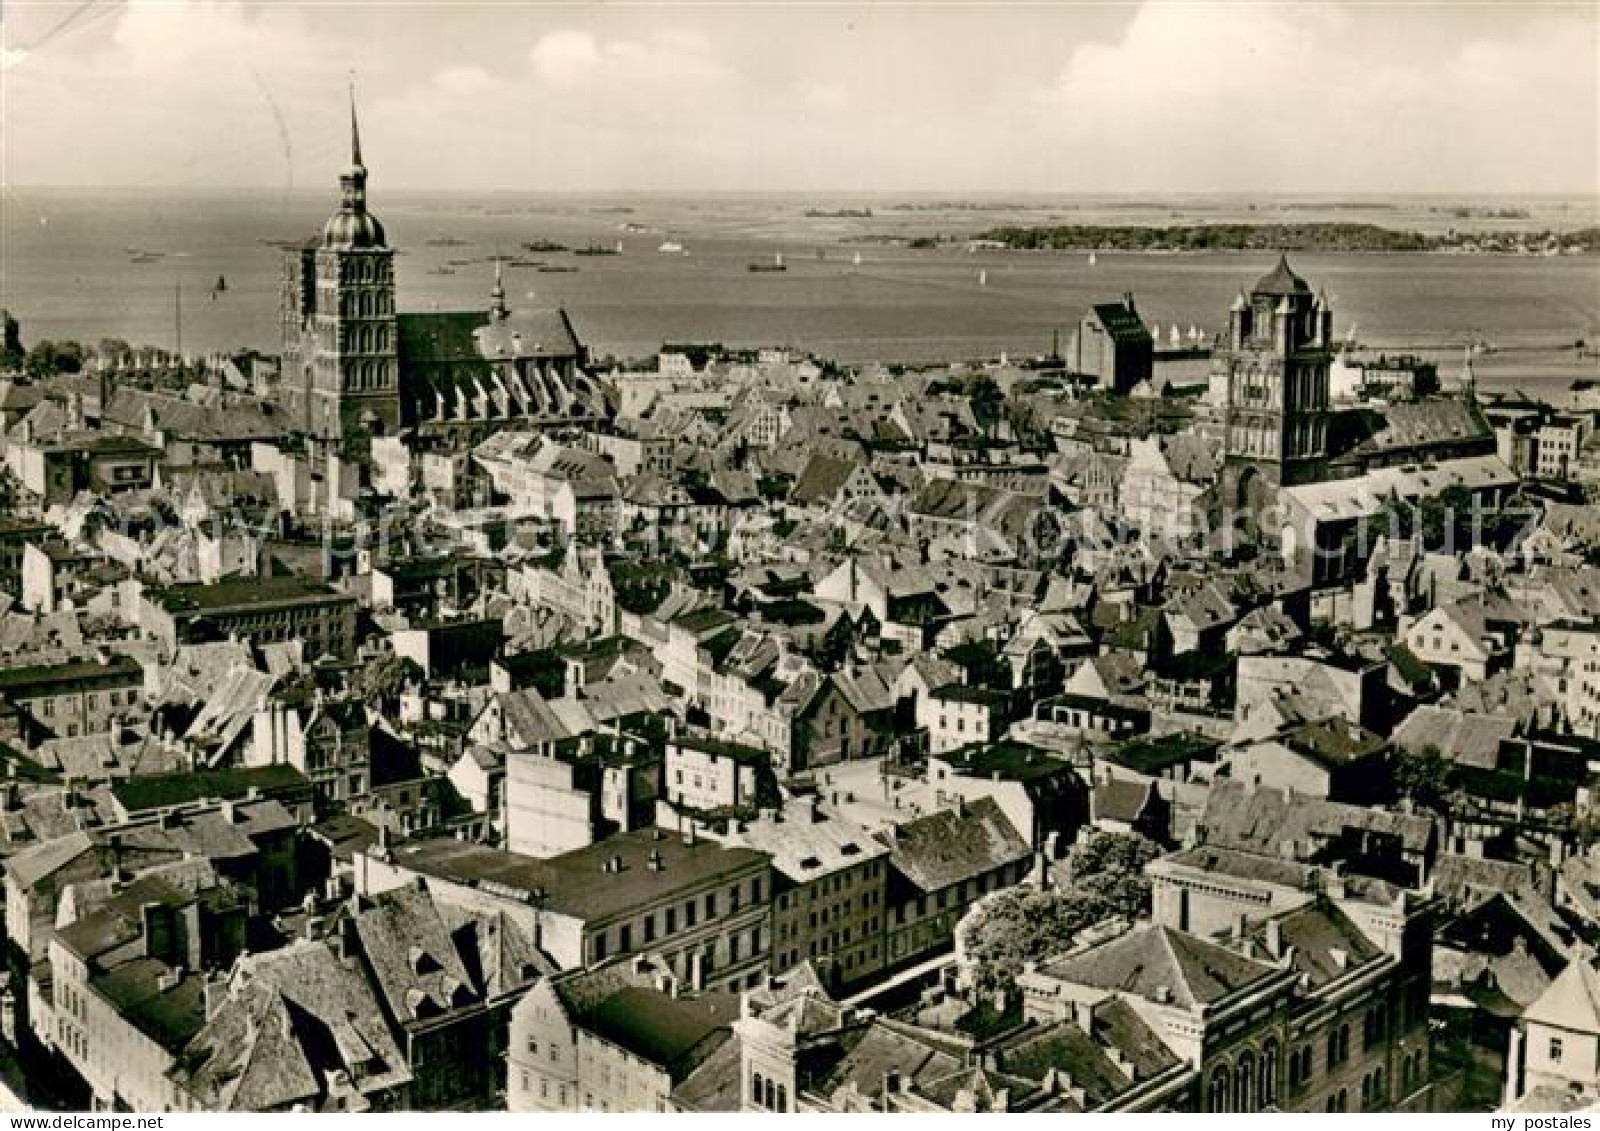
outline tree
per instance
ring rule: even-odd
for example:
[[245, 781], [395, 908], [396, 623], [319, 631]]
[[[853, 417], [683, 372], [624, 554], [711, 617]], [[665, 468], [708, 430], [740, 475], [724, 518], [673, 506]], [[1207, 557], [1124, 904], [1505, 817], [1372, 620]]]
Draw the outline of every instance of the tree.
[[365, 665], [351, 678], [351, 689], [361, 698], [371, 704], [389, 704], [394, 702], [409, 683], [422, 677], [424, 672], [411, 658], [400, 656], [388, 656]]
[[1142, 868], [1161, 853], [1159, 846], [1137, 834], [1097, 832], [1072, 848], [1058, 877], [1064, 881], [1057, 889], [1042, 891], [1027, 886], [1010, 889], [990, 898], [968, 922], [962, 939], [967, 956], [975, 963], [978, 985], [985, 991], [1009, 988], [1026, 962], [1041, 959], [1069, 948], [1084, 929], [1115, 916], [1133, 918], [1148, 912], [1151, 885]]
[[75, 373], [81, 371], [84, 355], [83, 347], [75, 341], [56, 342], [42, 339], [28, 352], [25, 365], [26, 371], [34, 377], [47, 377], [62, 373]]
[[1149, 910], [1151, 886], [1143, 867], [1162, 853], [1158, 845], [1141, 835], [1098, 831], [1086, 840], [1074, 845], [1067, 858], [1066, 870], [1073, 886], [1104, 901], [1110, 914], [1132, 917], [1144, 914]]
[[1394, 765], [1393, 775], [1395, 787], [1402, 797], [1408, 798], [1416, 805], [1441, 813], [1448, 811], [1448, 798], [1454, 787], [1454, 766], [1435, 746], [1429, 745], [1419, 752], [1401, 752]]
[[19, 323], [8, 310], [0, 310], [0, 321], [3, 321], [3, 353], [0, 353], [0, 369], [10, 370], [19, 369], [25, 364], [26, 352], [21, 344]]
[[1043, 891], [1019, 886], [1002, 892], [989, 899], [967, 924], [963, 941], [967, 956], [976, 962], [979, 987], [987, 991], [1009, 987], [1026, 963], [1069, 948], [1077, 934], [1104, 917], [1099, 899], [1074, 890]]

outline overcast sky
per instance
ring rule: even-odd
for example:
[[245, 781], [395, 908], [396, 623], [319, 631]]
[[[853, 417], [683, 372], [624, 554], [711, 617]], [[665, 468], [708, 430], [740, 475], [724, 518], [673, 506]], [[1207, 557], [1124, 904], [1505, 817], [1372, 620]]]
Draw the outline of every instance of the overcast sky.
[[365, 155], [376, 188], [751, 189], [1012, 192], [1596, 192], [1600, 176], [1600, 4], [1470, 4], [1048, 4], [604, 5], [66, 0], [49, 4], [4, 0], [0, 130], [8, 184], [328, 186], [345, 157], [347, 72], [357, 70]]

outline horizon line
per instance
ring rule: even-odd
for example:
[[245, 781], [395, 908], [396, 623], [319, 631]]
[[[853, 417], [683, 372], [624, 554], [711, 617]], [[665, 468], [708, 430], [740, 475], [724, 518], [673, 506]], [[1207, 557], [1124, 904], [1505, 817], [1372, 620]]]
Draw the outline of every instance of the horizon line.
[[[1187, 197], [1259, 199], [1325, 198], [1331, 206], [1343, 202], [1339, 199], [1456, 198], [1465, 197], [1594, 201], [1600, 207], [1600, 187], [1581, 190], [1431, 190], [1318, 189], [1314, 190], [1166, 189], [1048, 189], [708, 187], [593, 187], [547, 188], [496, 186], [467, 187], [408, 184], [383, 185], [383, 191], [464, 194], [481, 193], [493, 194], [659, 196], [698, 194], [735, 195], [926, 197], [985, 199], [1012, 197], [1053, 198], [1139, 198], [1158, 201]], [[124, 184], [0, 182], [0, 191], [233, 192], [274, 193], [313, 193], [333, 191], [320, 184], [268, 185], [218, 183]]]

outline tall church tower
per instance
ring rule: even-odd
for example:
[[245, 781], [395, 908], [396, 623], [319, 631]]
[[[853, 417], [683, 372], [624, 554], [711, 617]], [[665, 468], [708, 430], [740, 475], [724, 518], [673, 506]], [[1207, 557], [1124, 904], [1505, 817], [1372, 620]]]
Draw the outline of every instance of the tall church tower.
[[1248, 296], [1242, 290], [1231, 308], [1228, 332], [1216, 350], [1217, 379], [1226, 387], [1223, 486], [1224, 518], [1242, 514], [1252, 525], [1275, 499], [1278, 488], [1316, 480], [1325, 475], [1330, 392], [1329, 374], [1332, 357], [1332, 312], [1323, 295], [1313, 296], [1310, 286], [1292, 271], [1282, 256], [1274, 270], [1257, 282]]
[[373, 436], [393, 434], [400, 426], [399, 373], [395, 308], [394, 256], [381, 223], [366, 208], [367, 171], [362, 160], [353, 88], [351, 95], [351, 163], [341, 176], [341, 207], [325, 224], [320, 241], [290, 254], [284, 279], [284, 383], [294, 386], [292, 397], [308, 436], [341, 444], [347, 452]]

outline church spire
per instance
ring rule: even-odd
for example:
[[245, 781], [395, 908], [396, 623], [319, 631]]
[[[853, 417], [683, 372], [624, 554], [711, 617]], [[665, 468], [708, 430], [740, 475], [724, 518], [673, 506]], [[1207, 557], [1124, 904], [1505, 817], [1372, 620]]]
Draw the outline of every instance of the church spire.
[[497, 321], [504, 320], [509, 314], [506, 302], [506, 296], [503, 281], [503, 260], [497, 256], [495, 260], [495, 276], [494, 283], [491, 293], [491, 303], [490, 312], [493, 319]]
[[359, 214], [365, 212], [367, 171], [362, 161], [356, 105], [354, 72], [352, 70], [349, 81], [349, 91], [351, 134], [351, 147], [350, 164], [340, 177], [342, 193], [342, 211]]
[[351, 168], [364, 169], [361, 152], [355, 93], [355, 81], [353, 70], [349, 82], [349, 93], [351, 124]]

